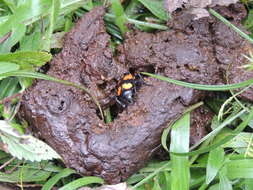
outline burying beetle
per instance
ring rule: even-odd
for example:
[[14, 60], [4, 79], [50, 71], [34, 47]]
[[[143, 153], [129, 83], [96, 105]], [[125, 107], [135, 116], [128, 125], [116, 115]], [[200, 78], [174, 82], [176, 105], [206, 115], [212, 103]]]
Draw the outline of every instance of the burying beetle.
[[133, 103], [134, 102], [134, 98], [137, 92], [143, 84], [147, 85], [149, 84], [146, 84], [143, 78], [139, 73], [135, 75], [128, 73], [130, 74], [125, 74], [122, 80], [119, 84], [117, 90], [117, 95], [115, 99], [118, 106], [119, 106], [122, 108], [126, 108], [128, 105]]

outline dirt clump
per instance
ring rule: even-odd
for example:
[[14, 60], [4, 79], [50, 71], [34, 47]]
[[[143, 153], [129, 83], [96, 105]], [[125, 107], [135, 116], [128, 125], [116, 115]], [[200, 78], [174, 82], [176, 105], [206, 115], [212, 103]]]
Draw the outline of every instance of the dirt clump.
[[[186, 11], [178, 11], [173, 13], [173, 19], [167, 22], [171, 29], [167, 31], [155, 33], [149, 33], [137, 31], [129, 33], [124, 43], [118, 48], [119, 54], [119, 60], [129, 67], [141, 68], [149, 66], [153, 67], [156, 73], [175, 79], [194, 83], [205, 84], [222, 84], [240, 82], [253, 77], [253, 72], [248, 71], [240, 67], [248, 62], [243, 55], [250, 50], [252, 50], [252, 46], [235, 32], [223, 23], [212, 17], [204, 17], [194, 21], [194, 15]], [[227, 7], [218, 6], [213, 8], [234, 24], [240, 28], [242, 28], [240, 23], [247, 14], [246, 10], [242, 4], [234, 4]], [[253, 101], [252, 90], [250, 90], [240, 96]], [[189, 94], [200, 93], [189, 88]], [[244, 75], [238, 75], [239, 72]]]
[[[76, 169], [80, 174], [101, 176], [109, 183], [117, 183], [124, 180], [139, 169], [144, 166], [147, 161], [160, 146], [160, 139], [163, 129], [180, 116], [188, 106], [203, 99], [206, 93], [194, 90], [170, 84], [151, 78], [145, 78], [145, 82], [150, 85], [143, 85], [136, 95], [134, 103], [130, 105], [109, 124], [104, 124], [97, 115], [97, 107], [88, 95], [75, 88], [47, 81], [37, 81], [25, 94], [21, 102], [20, 117], [28, 121], [33, 130], [62, 156], [66, 166]], [[205, 84], [216, 84], [225, 83], [223, 75], [227, 64], [218, 57], [220, 47], [231, 55], [229, 62], [241, 64], [245, 61], [241, 56], [244, 48], [250, 46], [230, 29], [225, 28], [235, 39], [237, 43], [232, 46], [227, 47], [227, 42], [216, 42], [220, 36], [219, 29], [225, 27], [213, 18], [202, 18], [198, 20], [191, 20], [187, 12], [176, 12], [173, 20], [168, 23], [171, 27], [169, 31], [153, 33], [154, 34], [136, 31], [129, 33], [125, 41], [117, 50], [117, 54], [115, 57], [110, 47], [110, 37], [106, 32], [103, 19], [104, 11], [103, 7], [98, 7], [86, 14], [66, 36], [64, 46], [61, 52], [52, 60], [49, 75], [87, 86], [95, 95], [102, 106], [106, 107], [112, 103], [116, 94], [115, 90], [124, 73], [131, 71], [147, 71], [184, 81]], [[197, 141], [207, 132], [196, 128], [191, 134], [197, 134], [196, 139], [192, 139], [193, 143]], [[195, 113], [195, 123], [206, 124], [209, 116], [200, 121], [199, 113]], [[221, 12], [225, 10], [234, 15], [233, 9], [227, 8], [221, 8]], [[235, 20], [236, 24], [241, 20], [237, 16]], [[233, 80], [233, 72], [228, 76]], [[245, 79], [240, 77], [239, 81]]]

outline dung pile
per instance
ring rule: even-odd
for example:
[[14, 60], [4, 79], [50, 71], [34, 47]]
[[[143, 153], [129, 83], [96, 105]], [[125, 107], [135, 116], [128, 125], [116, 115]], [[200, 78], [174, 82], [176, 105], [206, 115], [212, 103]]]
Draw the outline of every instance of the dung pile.
[[[86, 14], [66, 36], [64, 46], [61, 52], [52, 60], [48, 74], [52, 76], [87, 86], [95, 95], [103, 107], [111, 105], [116, 94], [115, 89], [124, 74], [130, 71], [148, 71], [185, 81], [204, 84], [220, 84], [226, 82], [224, 75], [227, 71], [228, 79], [232, 82], [237, 82], [253, 76], [252, 72], [236, 75], [243, 70], [238, 67], [246, 62], [242, 55], [247, 50], [251, 48], [249, 44], [228, 28], [214, 18], [202, 18], [194, 21], [186, 11], [174, 12], [174, 19], [169, 22], [170, 31], [151, 33], [136, 31], [128, 33], [124, 43], [118, 47], [116, 56], [110, 48], [110, 37], [106, 32], [103, 19], [104, 11], [103, 7], [98, 7]], [[19, 116], [28, 121], [32, 129], [61, 155], [66, 165], [85, 175], [94, 175], [103, 177], [109, 183], [117, 183], [125, 179], [142, 167], [160, 145], [160, 137], [163, 130], [172, 121], [179, 117], [188, 106], [204, 98], [206, 93], [166, 83], [150, 78], [146, 78], [147, 85], [143, 85], [138, 92], [134, 103], [130, 105], [110, 124], [106, 124], [97, 116], [97, 108], [88, 95], [75, 88], [48, 81], [39, 81], [29, 88], [23, 97]], [[227, 7], [215, 7], [218, 11], [237, 25], [246, 14], [244, 7], [238, 4]], [[199, 119], [202, 112], [196, 112], [192, 120], [193, 126], [200, 127], [192, 130], [192, 142], [196, 142], [206, 131], [196, 124], [206, 125], [212, 117], [203, 117], [203, 121]], [[248, 90], [242, 97], [253, 100], [252, 90]], [[238, 10], [245, 14], [238, 15]]]

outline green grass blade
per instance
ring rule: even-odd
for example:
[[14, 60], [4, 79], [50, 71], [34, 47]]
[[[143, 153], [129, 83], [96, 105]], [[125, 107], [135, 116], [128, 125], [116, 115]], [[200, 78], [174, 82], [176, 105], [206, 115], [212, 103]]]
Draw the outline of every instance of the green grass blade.
[[230, 22], [221, 15], [214, 10], [210, 8], [209, 11], [210, 13], [219, 19], [225, 24], [229, 27], [231, 28], [240, 35], [251, 43], [253, 43], [253, 39], [248, 35], [242, 31], [237, 27]]
[[79, 8], [83, 6], [84, 6], [85, 2], [86, 3], [88, 2], [85, 0], [63, 0], [65, 1], [61, 1], [60, 14], [65, 14], [63, 15], [70, 13]]
[[54, 27], [56, 23], [57, 18], [59, 13], [60, 7], [60, 0], [52, 0], [52, 4], [50, 16], [50, 20], [49, 27], [45, 35], [44, 40], [43, 47], [44, 45], [43, 49], [47, 51], [51, 50], [50, 49], [50, 45], [53, 32]]
[[206, 184], [210, 184], [218, 173], [224, 161], [224, 158], [225, 156], [223, 148], [219, 147], [218, 148], [211, 150], [208, 156], [208, 160], [206, 172]]
[[167, 11], [166, 11], [164, 7], [163, 0], [162, 1], [154, 0], [137, 0], [140, 2], [151, 12], [160, 19], [166, 21], [169, 19], [169, 15]]
[[142, 74], [158, 79], [164, 81], [175, 84], [181, 86], [190, 88], [199, 90], [214, 91], [225, 91], [232, 90], [249, 86], [249, 85], [253, 85], [253, 78], [250, 79], [239, 83], [223, 85], [207, 85], [190, 83], [177, 80], [162, 76], [149, 73], [143, 72], [142, 73]]
[[1, 74], [7, 73], [8, 72], [15, 71], [19, 70], [20, 66], [14, 63], [6, 62], [4, 62], [0, 61], [0, 81], [1, 79]]
[[152, 190], [162, 190], [159, 183], [159, 179], [160, 178], [156, 177], [154, 179], [154, 184]]
[[[161, 143], [164, 149], [169, 152], [167, 145], [167, 140], [169, 133], [171, 129], [171, 126], [176, 119], [173, 122], [172, 120], [166, 129], [165, 128], [162, 134], [161, 141]], [[190, 112], [202, 105], [204, 104], [203, 102], [199, 102], [199, 103], [193, 105], [186, 109], [183, 114], [189, 113]]]
[[245, 186], [245, 190], [252, 190], [253, 188], [253, 179], [245, 179], [244, 182]]
[[41, 66], [50, 61], [52, 57], [52, 55], [46, 52], [28, 51], [24, 51], [26, 52], [19, 52], [4, 54], [0, 54], [0, 63], [1, 61], [6, 62], [10, 62], [15, 63], [21, 66], [22, 69], [31, 67], [32, 66]]
[[253, 28], [253, 9], [249, 10], [247, 18], [243, 23], [243, 25], [247, 28], [245, 29], [249, 29]]
[[118, 0], [111, 0], [112, 8], [112, 10], [115, 15], [115, 22], [120, 29], [122, 34], [123, 34], [127, 31], [126, 22], [127, 21], [125, 13], [120, 1]]
[[77, 173], [73, 170], [68, 168], [66, 168], [64, 169], [60, 172], [51, 178], [43, 185], [42, 190], [51, 190], [56, 183], [62, 178], [66, 177], [72, 174]]
[[226, 163], [227, 170], [227, 174], [229, 178], [229, 179], [246, 178], [244, 179], [251, 178], [252, 180], [253, 176], [253, 159], [240, 159], [238, 160], [232, 160]]
[[128, 22], [133, 24], [147, 27], [160, 30], [168, 30], [169, 28], [167, 26], [153, 23], [145, 22], [129, 18], [127, 18], [127, 20]]
[[14, 1], [7, 0], [3, 0], [3, 1], [10, 9], [12, 13], [15, 11], [16, 7], [15, 3], [14, 2]]
[[51, 6], [52, 5], [52, 1], [50, 0], [42, 0], [44, 1], [38, 0], [26, 0], [25, 2], [16, 9], [13, 15], [9, 16], [8, 20], [5, 22], [0, 24], [0, 37], [11, 31], [12, 27], [25, 22], [27, 20], [28, 20], [32, 21], [35, 17], [40, 18], [41, 18], [42, 14], [48, 14]]
[[199, 149], [195, 151], [192, 151], [188, 153], [179, 153], [171, 152], [176, 155], [187, 156], [195, 155], [204, 153], [216, 148], [230, 141], [231, 140], [246, 128], [248, 124], [253, 118], [253, 107], [251, 107], [250, 113], [249, 113], [247, 118], [234, 130], [230, 133], [232, 134], [226, 136], [222, 139], [217, 142], [214, 143], [209, 146], [208, 146], [204, 148]]
[[[183, 117], [176, 121], [174, 125], [172, 126], [171, 135], [171, 143], [170, 148], [171, 152], [184, 153], [189, 151], [189, 147], [190, 125], [190, 113], [186, 113], [188, 114], [183, 115]], [[171, 176], [172, 176], [171, 183], [171, 189], [189, 190], [190, 179], [190, 175], [189, 164], [188, 156], [179, 156], [171, 154], [172, 167]]]
[[[237, 96], [249, 89], [250, 86], [249, 86], [245, 88], [236, 93], [235, 94], [231, 91], [233, 95], [224, 102], [221, 106], [218, 113], [218, 121], [222, 120], [223, 116], [225, 112], [224, 111], [227, 105], [229, 105], [229, 103], [231, 103], [233, 99], [236, 99], [236, 95]], [[246, 107], [242, 105], [240, 101], [238, 100], [242, 108], [247, 109]]]
[[105, 122], [105, 123], [109, 123], [112, 122], [112, 117], [111, 113], [110, 108], [108, 108], [104, 110]]
[[227, 174], [227, 169], [226, 171], [224, 167], [219, 173], [219, 177], [220, 181], [219, 186], [219, 190], [233, 190], [232, 184], [230, 180], [228, 179]]
[[12, 76], [24, 77], [31, 78], [35, 78], [44, 80], [48, 80], [53, 82], [57, 82], [62, 84], [74, 87], [84, 91], [85, 92], [89, 95], [97, 106], [100, 111], [102, 118], [104, 121], [103, 111], [98, 101], [94, 95], [86, 88], [80, 85], [78, 85], [74, 83], [64, 80], [59, 79], [52, 77], [51, 76], [36, 72], [29, 71], [23, 70], [18, 70], [20, 71], [16, 71], [5, 73], [0, 74], [0, 79]]
[[43, 41], [42, 39], [42, 35], [41, 30], [40, 32], [41, 26], [37, 23], [36, 22], [34, 32], [30, 34], [24, 36], [19, 43], [19, 50], [22, 51], [38, 51], [42, 50], [42, 46], [41, 45]]
[[133, 175], [126, 180], [128, 181], [126, 181], [128, 185], [133, 185], [139, 182], [145, 178], [145, 175], [143, 174], [135, 174]]
[[17, 86], [19, 82], [19, 81], [16, 77], [14, 78], [8, 78], [1, 81], [0, 82], [0, 100], [2, 100], [4, 98], [12, 95], [18, 91], [18, 87]]
[[135, 190], [139, 188], [137, 187], [139, 187], [147, 182], [155, 176], [160, 172], [164, 170], [166, 168], [171, 165], [171, 162], [165, 162], [162, 166], [158, 168], [153, 172], [151, 173], [142, 180], [133, 186], [133, 190], [134, 188]]
[[169, 150], [167, 146], [167, 140], [169, 133], [171, 129], [170, 125], [168, 128], [167, 126], [166, 130], [165, 128], [162, 134], [161, 141], [161, 143], [164, 149], [169, 152]]
[[200, 145], [200, 144], [208, 139], [210, 139], [214, 137], [226, 126], [228, 125], [238, 118], [244, 114], [245, 114], [246, 110], [243, 110], [238, 113], [230, 117], [229, 117], [223, 122], [218, 126], [211, 132], [205, 136], [197, 143], [192, 147], [190, 148], [193, 149]]
[[[147, 22], [142, 21], [126, 17], [127, 21], [128, 22], [132, 24], [133, 24], [137, 25], [151, 28], [161, 30], [168, 30], [169, 28], [167, 26], [159, 24]], [[109, 21], [114, 21], [114, 20], [116, 16], [113, 14], [106, 13], [105, 15], [105, 19]], [[89, 7], [85, 7], [85, 9], [89, 11], [90, 10]]]
[[61, 190], [74, 190], [84, 186], [87, 185], [96, 183], [97, 184], [102, 184], [104, 183], [103, 179], [96, 177], [85, 177], [81, 178], [69, 183], [66, 185], [58, 189]]
[[[24, 23], [25, 25], [29, 25], [50, 14], [50, 7], [52, 7], [52, 0], [25, 0], [23, 4], [18, 7], [13, 15], [7, 17], [4, 21], [0, 23], [0, 38], [4, 35], [11, 31], [12, 27], [12, 26], [16, 26], [17, 24]], [[63, 0], [65, 1], [61, 1], [61, 5], [60, 10], [59, 9], [60, 14], [67, 14], [80, 7], [84, 5], [85, 1], [86, 0]]]

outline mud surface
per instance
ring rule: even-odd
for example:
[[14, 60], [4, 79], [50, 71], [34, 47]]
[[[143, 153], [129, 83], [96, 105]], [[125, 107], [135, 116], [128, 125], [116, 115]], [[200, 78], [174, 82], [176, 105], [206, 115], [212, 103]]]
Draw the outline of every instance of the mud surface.
[[[133, 104], [126, 109], [110, 124], [104, 124], [97, 115], [97, 108], [90, 98], [83, 92], [77, 89], [48, 81], [39, 81], [30, 88], [23, 97], [19, 115], [28, 122], [37, 133], [62, 156], [66, 165], [85, 175], [95, 175], [103, 177], [109, 183], [117, 183], [124, 180], [144, 165], [160, 145], [160, 137], [163, 129], [171, 122], [181, 115], [184, 110], [191, 104], [200, 100], [205, 96], [204, 92], [193, 90], [170, 84], [150, 78], [145, 78], [147, 85], [143, 85], [139, 91]], [[251, 47], [237, 35], [225, 26], [212, 18], [203, 18], [199, 20], [192, 20], [190, 15], [185, 12], [177, 12], [174, 16], [174, 20], [169, 23], [171, 30], [154, 34], [134, 31], [136, 32], [129, 33], [124, 44], [119, 47], [115, 57], [110, 47], [110, 36], [106, 33], [103, 20], [104, 9], [99, 7], [86, 14], [66, 36], [63, 50], [53, 60], [48, 74], [63, 79], [87, 86], [96, 96], [104, 108], [113, 103], [113, 98], [116, 94], [115, 90], [118, 82], [129, 70], [153, 72], [181, 80], [204, 84], [212, 84], [225, 83], [224, 73], [230, 63], [237, 64], [228, 74], [229, 81], [240, 81], [253, 75], [252, 72], [240, 78], [235, 78], [236, 68], [245, 61], [240, 53]], [[191, 139], [193, 143], [199, 140], [200, 136], [205, 133], [200, 124], [205, 124], [209, 117], [198, 120], [200, 113], [195, 113], [194, 121], [196, 128], [192, 132]], [[237, 24], [242, 18], [235, 11], [243, 8], [238, 5], [230, 8], [219, 8], [219, 12], [228, 14], [229, 19]], [[222, 51], [227, 52], [229, 57], [221, 56]], [[252, 100], [253, 98], [245, 93], [244, 97]]]
[[[152, 66], [155, 70], [155, 72], [172, 78], [184, 81], [203, 84], [220, 84], [240, 82], [253, 77], [253, 73], [239, 67], [249, 62], [242, 56], [251, 49], [252, 51], [252, 46], [231, 29], [224, 24], [213, 17], [206, 17], [198, 20], [194, 20], [194, 16], [186, 11], [174, 12], [173, 19], [168, 24], [172, 29], [168, 31], [152, 34], [138, 31], [129, 33], [125, 42], [119, 49], [120, 61], [131, 67], [145, 67]], [[214, 9], [220, 13], [231, 22], [242, 29], [240, 23], [247, 13], [243, 5], [239, 4], [235, 4], [228, 7], [215, 7]], [[253, 101], [253, 90], [251, 89], [241, 96]], [[189, 93], [195, 94], [194, 90], [189, 89]], [[187, 93], [188, 102], [190, 97]]]
[[193, 111], [191, 114], [191, 121], [190, 135], [191, 133], [190, 140], [190, 144], [193, 145], [199, 142], [201, 138], [207, 135], [207, 130], [210, 125], [214, 115], [214, 113], [206, 107], [205, 106], [201, 106]]

